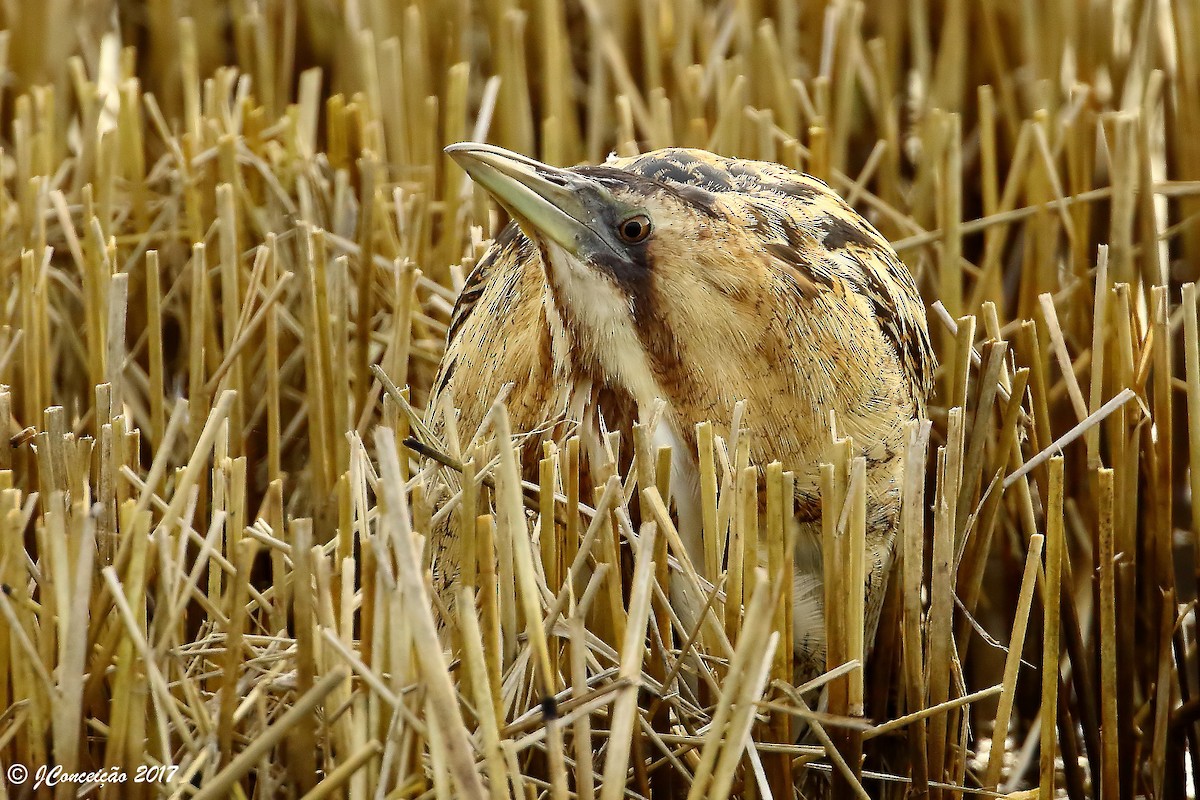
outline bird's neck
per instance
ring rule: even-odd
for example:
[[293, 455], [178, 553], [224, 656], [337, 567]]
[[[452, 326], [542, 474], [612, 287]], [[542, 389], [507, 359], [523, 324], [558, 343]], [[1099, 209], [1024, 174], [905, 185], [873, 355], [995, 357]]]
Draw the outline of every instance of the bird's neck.
[[545, 326], [547, 346], [551, 359], [554, 377], [560, 379], [569, 379], [572, 373], [580, 369], [576, 343], [578, 337], [572, 320], [562, 312], [560, 303], [555, 300], [553, 287], [547, 285], [542, 304], [545, 317]]

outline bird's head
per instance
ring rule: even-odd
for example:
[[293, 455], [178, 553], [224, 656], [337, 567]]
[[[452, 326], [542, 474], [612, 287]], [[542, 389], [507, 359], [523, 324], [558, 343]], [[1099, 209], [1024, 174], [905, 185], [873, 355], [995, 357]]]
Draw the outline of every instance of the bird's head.
[[460, 143], [446, 147], [446, 152], [508, 212], [524, 233], [537, 243], [549, 260], [550, 280], [578, 281], [603, 280], [629, 293], [647, 280], [656, 255], [672, 249], [672, 244], [705, 235], [718, 219], [701, 204], [689, 200], [688, 191], [626, 170], [603, 166], [560, 169], [490, 144]]
[[[505, 276], [503, 292], [527, 297], [540, 292], [548, 329], [551, 360], [559, 374], [599, 378], [606, 387], [624, 390], [639, 403], [657, 397], [698, 403], [698, 414], [709, 414], [729, 397], [745, 398], [747, 383], [775, 370], [779, 391], [843, 398], [849, 408], [863, 390], [844, 376], [852, 372], [875, 393], [886, 391], [874, 385], [890, 378], [920, 405], [930, 386], [934, 363], [921, 298], [911, 274], [879, 232], [819, 180], [775, 163], [722, 157], [699, 150], [668, 148], [592, 166], [559, 169], [495, 146], [461, 142], [445, 151], [510, 214], [524, 236], [509, 227], [475, 271]], [[471, 308], [483, 289], [467, 292]], [[451, 338], [464, 317], [457, 308]]]
[[582, 341], [574, 344], [606, 350], [592, 354], [611, 375], [610, 364], [628, 365], [633, 349], [654, 357], [654, 323], [687, 307], [713, 311], [703, 296], [717, 290], [724, 296], [750, 295], [754, 259], [745, 257], [752, 245], [744, 230], [713, 204], [716, 195], [699, 188], [662, 181], [628, 170], [605, 165], [560, 169], [492, 145], [463, 143], [449, 146], [445, 151], [510, 214], [523, 233], [538, 245], [549, 292], [563, 323]]

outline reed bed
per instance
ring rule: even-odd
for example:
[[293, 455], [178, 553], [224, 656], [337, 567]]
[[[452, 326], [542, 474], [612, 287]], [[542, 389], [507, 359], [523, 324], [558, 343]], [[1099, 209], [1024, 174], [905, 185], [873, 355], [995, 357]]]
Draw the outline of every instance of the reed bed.
[[[839, 797], [1195, 798], [1200, 716], [1195, 614], [1200, 560], [1200, 370], [1196, 281], [1200, 254], [1200, 3], [784, 2], [429, 0], [414, 2], [59, 2], [0, 6], [0, 239], [0, 613], [0, 796], [404, 798]], [[522, 485], [502, 404], [483, 428], [434, 440], [420, 423], [458, 287], [502, 221], [440, 151], [460, 139], [484, 139], [563, 165], [676, 144], [783, 162], [827, 180], [893, 241], [926, 295], [941, 366], [930, 422], [909, 427], [898, 561], [876, 642], [863, 642], [860, 631], [864, 468], [846, 441], [831, 441], [823, 478], [830, 643], [829, 672], [800, 686], [792, 679], [787, 525], [791, 476], [775, 464], [751, 465], [738, 437], [755, 419], [714, 420], [699, 429], [706, 541], [704, 570], [689, 562], [673, 524], [668, 462], [646, 428], [611, 433], [636, 445], [633, 466], [589, 452], [577, 439], [545, 452], [538, 483]], [[454, 602], [430, 593], [425, 534], [448, 518], [471, 546]], [[16, 783], [12, 765], [126, 773], [130, 782]], [[668, 601], [672, 579], [707, 603], [699, 625], [685, 626]], [[600, 491], [581, 497], [579, 471], [589, 469]]]

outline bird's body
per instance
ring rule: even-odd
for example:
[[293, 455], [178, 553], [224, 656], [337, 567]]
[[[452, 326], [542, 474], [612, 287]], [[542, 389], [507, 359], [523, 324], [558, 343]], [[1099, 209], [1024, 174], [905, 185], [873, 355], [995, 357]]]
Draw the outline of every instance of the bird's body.
[[[911, 275], [880, 234], [820, 181], [776, 164], [723, 158], [700, 150], [668, 149], [592, 167], [558, 170], [486, 145], [465, 145], [455, 154], [471, 174], [505, 205], [517, 221], [504, 230], [467, 280], [454, 311], [431, 411], [446, 402], [460, 410], [460, 429], [472, 432], [503, 389], [514, 432], [528, 433], [525, 468], [534, 480], [540, 441], [598, 428], [598, 413], [611, 430], [644, 417], [660, 398], [666, 405], [656, 437], [673, 447], [672, 483], [681, 534], [694, 562], [702, 565], [695, 425], [708, 420], [725, 436], [738, 401], [744, 401], [754, 464], [777, 460], [795, 474], [798, 539], [795, 622], [798, 663], [825, 666], [819, 524], [818, 465], [828, 457], [831, 418], [867, 460], [868, 527], [867, 604], [871, 631], [883, 594], [898, 514], [903, 423], [924, 414], [933, 363], [921, 301]], [[458, 570], [454, 542], [434, 542], [438, 583], [452, 583]]]

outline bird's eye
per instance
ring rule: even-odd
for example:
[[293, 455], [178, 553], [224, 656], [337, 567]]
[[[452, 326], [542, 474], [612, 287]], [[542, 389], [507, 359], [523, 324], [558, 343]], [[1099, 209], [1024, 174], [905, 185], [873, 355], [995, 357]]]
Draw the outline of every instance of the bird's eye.
[[625, 243], [634, 244], [644, 241], [650, 234], [652, 227], [650, 219], [643, 213], [629, 217], [620, 223], [617, 230], [620, 237]]

